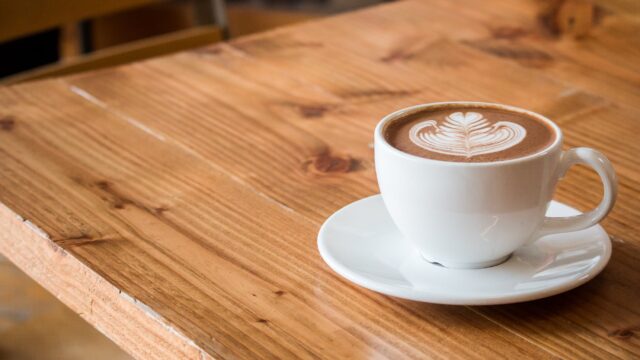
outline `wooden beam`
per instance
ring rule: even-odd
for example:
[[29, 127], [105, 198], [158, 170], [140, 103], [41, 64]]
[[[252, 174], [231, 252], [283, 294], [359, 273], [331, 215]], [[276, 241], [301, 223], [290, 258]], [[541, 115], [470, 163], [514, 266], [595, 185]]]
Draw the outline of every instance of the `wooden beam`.
[[0, 84], [9, 84], [31, 80], [64, 75], [95, 69], [118, 65], [175, 52], [191, 48], [198, 47], [217, 42], [222, 39], [220, 29], [214, 26], [201, 26], [163, 35], [157, 36], [94, 52], [84, 56], [80, 56], [61, 62], [39, 68], [35, 70], [14, 75], [1, 80]]
[[148, 4], [160, 1], [158, 0], [116, 0], [112, 1], [94, 0], [66, 0], [62, 1], [48, 0], [10, 1], [0, 1], [0, 42], [52, 28], [71, 22]]

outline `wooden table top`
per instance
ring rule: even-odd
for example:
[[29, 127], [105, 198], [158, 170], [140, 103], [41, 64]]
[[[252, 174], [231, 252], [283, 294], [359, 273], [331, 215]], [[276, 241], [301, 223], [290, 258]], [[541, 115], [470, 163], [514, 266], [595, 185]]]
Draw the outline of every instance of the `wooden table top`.
[[[393, 3], [123, 67], [0, 89], [0, 252], [127, 351], [139, 358], [367, 358], [371, 357], [520, 358], [630, 358], [640, 356], [640, 67], [640, 7], [634, 0], [603, 1], [598, 5], [572, 0], [545, 7], [536, 1], [467, 1], [431, 0]], [[328, 216], [350, 202], [378, 192], [373, 165], [372, 130], [382, 115], [408, 105], [445, 100], [474, 100], [499, 102], [533, 109], [555, 120], [566, 132], [566, 147], [589, 146], [608, 154], [620, 177], [620, 194], [614, 210], [602, 224], [613, 239], [613, 258], [601, 275], [578, 289], [547, 299], [521, 304], [479, 307], [445, 306], [398, 300], [357, 287], [333, 273], [320, 258], [316, 246], [317, 229]], [[597, 203], [602, 193], [596, 173], [576, 166], [559, 186], [557, 199], [584, 210]]]

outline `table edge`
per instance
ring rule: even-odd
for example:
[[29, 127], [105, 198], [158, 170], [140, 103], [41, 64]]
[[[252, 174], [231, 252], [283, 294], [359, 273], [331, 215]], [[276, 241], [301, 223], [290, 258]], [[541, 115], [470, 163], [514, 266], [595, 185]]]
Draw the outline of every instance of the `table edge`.
[[[192, 340], [170, 324], [159, 314], [143, 303], [119, 289], [72, 254], [54, 242], [45, 231], [9, 208], [0, 202], [0, 249], [0, 253], [95, 328], [135, 358], [173, 358], [205, 360], [214, 358]], [[122, 331], [122, 325], [129, 327], [129, 331]], [[123, 317], [129, 321], [123, 322]]]

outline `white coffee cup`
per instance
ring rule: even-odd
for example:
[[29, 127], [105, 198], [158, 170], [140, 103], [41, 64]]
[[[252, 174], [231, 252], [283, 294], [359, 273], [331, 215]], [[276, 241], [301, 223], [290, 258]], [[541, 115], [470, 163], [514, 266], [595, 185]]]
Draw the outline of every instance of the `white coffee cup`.
[[[617, 192], [617, 180], [613, 167], [607, 158], [598, 151], [583, 147], [562, 151], [563, 136], [559, 127], [546, 117], [530, 111], [506, 105], [474, 102], [448, 102], [425, 104], [402, 109], [384, 117], [375, 128], [375, 164], [379, 186], [387, 210], [402, 234], [413, 243], [426, 260], [453, 268], [481, 268], [495, 265], [504, 261], [518, 248], [549, 234], [576, 231], [595, 225], [606, 216], [613, 206]], [[415, 156], [395, 148], [385, 140], [384, 133], [387, 124], [395, 120], [430, 108], [457, 104], [461, 105], [488, 107], [522, 113], [548, 123], [556, 133], [555, 141], [543, 150], [515, 159], [491, 162], [447, 162]], [[580, 163], [590, 166], [599, 174], [604, 188], [604, 197], [595, 209], [577, 216], [556, 218], [544, 217], [557, 184], [570, 166]]]

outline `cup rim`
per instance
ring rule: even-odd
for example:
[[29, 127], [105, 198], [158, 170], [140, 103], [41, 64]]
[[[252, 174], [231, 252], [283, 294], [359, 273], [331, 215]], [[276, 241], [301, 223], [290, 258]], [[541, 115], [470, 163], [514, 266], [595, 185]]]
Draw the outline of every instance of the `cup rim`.
[[[548, 118], [538, 113], [514, 106], [497, 103], [473, 101], [445, 101], [420, 104], [397, 110], [383, 117], [376, 126], [374, 133], [374, 138], [375, 142], [381, 145], [387, 150], [400, 156], [417, 161], [421, 161], [440, 165], [472, 167], [481, 167], [507, 165], [525, 162], [541, 157], [545, 156], [554, 151], [562, 145], [563, 137], [562, 131], [558, 125]], [[475, 162], [459, 162], [431, 159], [407, 153], [394, 147], [387, 141], [383, 135], [383, 131], [386, 125], [394, 120], [407, 115], [434, 107], [446, 106], [447, 105], [457, 105], [486, 107], [517, 112], [536, 118], [546, 123], [555, 131], [556, 137], [552, 143], [546, 147], [534, 153], [522, 157], [511, 159], [495, 161]]]

